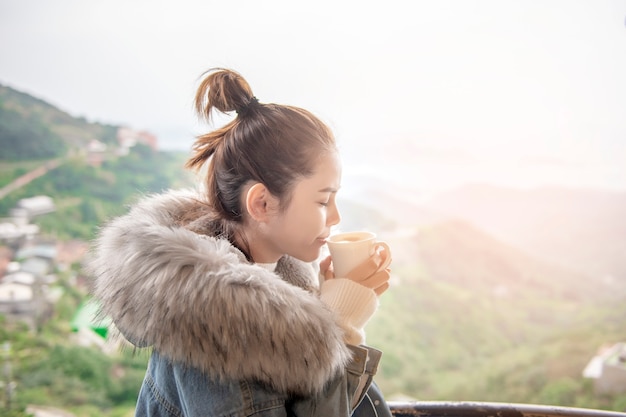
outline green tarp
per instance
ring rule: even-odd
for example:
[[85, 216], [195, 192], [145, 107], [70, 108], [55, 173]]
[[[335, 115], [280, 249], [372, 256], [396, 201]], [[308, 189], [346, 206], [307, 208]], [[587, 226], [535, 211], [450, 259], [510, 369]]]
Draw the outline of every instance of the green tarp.
[[88, 328], [99, 334], [102, 338], [106, 339], [108, 328], [111, 322], [109, 318], [102, 319], [96, 316], [99, 308], [95, 301], [89, 300], [80, 305], [75, 314], [71, 322], [72, 331], [78, 331], [83, 328]]

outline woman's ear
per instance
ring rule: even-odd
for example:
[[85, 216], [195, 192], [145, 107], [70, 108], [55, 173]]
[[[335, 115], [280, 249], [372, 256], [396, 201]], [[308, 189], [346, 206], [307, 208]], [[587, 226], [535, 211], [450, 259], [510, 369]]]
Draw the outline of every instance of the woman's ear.
[[248, 189], [245, 201], [247, 211], [252, 218], [258, 222], [265, 222], [268, 220], [273, 208], [275, 198], [269, 191], [265, 185], [261, 183], [256, 183]]

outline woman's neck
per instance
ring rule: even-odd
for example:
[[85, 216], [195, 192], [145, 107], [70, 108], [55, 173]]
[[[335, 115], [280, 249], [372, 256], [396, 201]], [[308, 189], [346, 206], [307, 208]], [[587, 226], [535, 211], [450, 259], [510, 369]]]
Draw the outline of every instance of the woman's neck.
[[250, 261], [259, 264], [276, 264], [282, 255], [274, 253], [269, 249], [270, 245], [265, 242], [262, 236], [258, 233], [248, 231], [247, 233], [243, 230], [234, 234], [234, 245], [242, 251]]

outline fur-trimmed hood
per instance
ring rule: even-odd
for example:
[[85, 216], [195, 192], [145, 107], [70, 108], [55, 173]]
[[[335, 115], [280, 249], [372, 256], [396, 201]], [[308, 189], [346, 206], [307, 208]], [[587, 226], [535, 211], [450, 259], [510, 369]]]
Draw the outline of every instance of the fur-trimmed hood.
[[[242, 253], [227, 241], [193, 232], [178, 225], [176, 219], [199, 207], [198, 195], [189, 191], [171, 191], [163, 194], [147, 197], [134, 206], [129, 213], [112, 221], [101, 230], [88, 257], [86, 268], [93, 280], [92, 294], [102, 307], [102, 314], [110, 317], [124, 336], [138, 346], [151, 346], [164, 356], [222, 378], [259, 380], [282, 392], [305, 394], [316, 392], [348, 362], [350, 354], [335, 316], [316, 295], [317, 279], [313, 266], [286, 256], [279, 261], [275, 273], [248, 262]], [[204, 220], [200, 218], [193, 223], [201, 226]]]

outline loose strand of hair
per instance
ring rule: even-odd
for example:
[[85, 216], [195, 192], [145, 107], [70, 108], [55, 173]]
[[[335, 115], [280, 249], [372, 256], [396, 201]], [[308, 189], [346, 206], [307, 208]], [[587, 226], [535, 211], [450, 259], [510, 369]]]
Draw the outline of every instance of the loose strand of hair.
[[197, 115], [202, 119], [210, 123], [212, 119], [212, 111], [214, 106], [209, 99], [208, 93], [211, 87], [212, 77], [208, 76], [202, 80], [196, 92], [194, 100], [194, 107]]
[[193, 170], [199, 170], [202, 166], [215, 152], [224, 139], [224, 137], [230, 129], [230, 124], [211, 132], [198, 136], [192, 148], [192, 154], [185, 164], [185, 168]]

